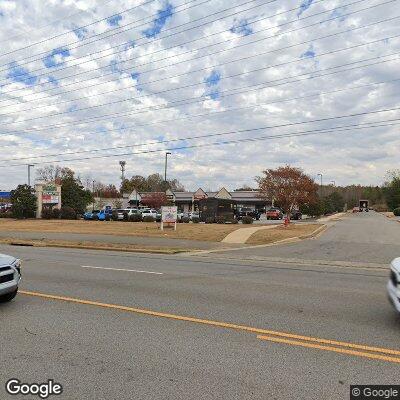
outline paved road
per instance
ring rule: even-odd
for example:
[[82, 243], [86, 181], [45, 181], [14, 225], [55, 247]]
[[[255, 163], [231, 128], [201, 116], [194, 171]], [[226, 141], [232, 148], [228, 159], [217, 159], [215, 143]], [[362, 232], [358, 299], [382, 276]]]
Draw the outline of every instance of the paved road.
[[[52, 378], [64, 385], [64, 399], [349, 399], [349, 385], [356, 383], [398, 383], [399, 364], [392, 361], [387, 354], [381, 353], [385, 360], [369, 359], [369, 353], [359, 356], [318, 349], [316, 341], [309, 341], [308, 336], [392, 349], [400, 349], [400, 320], [386, 300], [385, 287], [388, 271], [382, 268], [324, 266], [314, 262], [297, 264], [271, 261], [229, 260], [183, 256], [163, 256], [42, 248], [20, 248], [0, 246], [0, 252], [15, 253], [25, 260], [23, 290], [69, 297], [69, 301], [22, 294], [11, 304], [0, 307], [0, 334], [3, 345], [0, 354], [0, 399], [14, 398], [2, 392], [6, 380], [13, 376], [27, 382], [42, 381]], [[304, 336], [303, 343], [308, 343], [311, 348], [281, 342], [288, 339], [287, 332]], [[256, 338], [266, 334], [252, 328], [276, 331], [272, 337], [281, 341], [277, 343]], [[359, 220], [367, 226], [373, 221], [387, 221], [371, 215]], [[338, 223], [331, 233], [342, 225], [347, 228], [349, 219]], [[93, 301], [103, 304], [87, 304], [71, 298]], [[107, 303], [136, 309], [110, 308]], [[163, 314], [149, 314], [147, 310], [156, 311]], [[242, 325], [234, 328], [228, 323]]]
[[[348, 214], [338, 223], [333, 223], [324, 234], [314, 239], [288, 245], [254, 248], [235, 251], [234, 256], [246, 259], [253, 257], [274, 257], [310, 260], [323, 260], [368, 263], [388, 263], [394, 258], [400, 256], [400, 223], [394, 219], [390, 219], [378, 213], [370, 212], [366, 213]], [[219, 253], [219, 257], [231, 257], [234, 252], [229, 251]]]

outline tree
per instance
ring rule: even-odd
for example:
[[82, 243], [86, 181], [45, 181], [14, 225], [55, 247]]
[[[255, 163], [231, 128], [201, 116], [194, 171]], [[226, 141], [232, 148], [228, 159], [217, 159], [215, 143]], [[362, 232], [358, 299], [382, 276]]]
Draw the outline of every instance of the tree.
[[400, 207], [400, 173], [391, 172], [387, 175], [390, 181], [386, 181], [383, 187], [383, 191], [384, 197], [388, 206], [390, 210], [394, 210], [396, 208]]
[[288, 217], [294, 208], [303, 206], [305, 204], [311, 204], [316, 201], [318, 186], [313, 180], [300, 169], [287, 165], [278, 168], [265, 170], [262, 177], [257, 177], [256, 180], [259, 184], [260, 196], [267, 200], [274, 200], [281, 207]]
[[306, 203], [300, 206], [300, 211], [305, 215], [312, 217], [319, 217], [325, 213], [325, 211], [324, 202], [320, 199], [316, 199], [315, 201], [308, 203]]
[[142, 204], [152, 208], [158, 209], [167, 204], [168, 200], [166, 194], [163, 192], [153, 192], [151, 193], [150, 193], [144, 197], [142, 197], [142, 201], [141, 199]]
[[74, 171], [69, 168], [65, 167], [63, 168], [59, 166], [55, 165], [49, 165], [44, 167], [37, 170], [36, 173], [36, 177], [39, 181], [43, 181], [48, 183], [52, 182], [60, 184], [63, 179], [70, 177], [74, 177]]
[[150, 175], [146, 178], [140, 175], [135, 175], [130, 179], [126, 179], [122, 182], [121, 189], [121, 193], [131, 193], [135, 189], [139, 192], [152, 192], [165, 191], [169, 188], [173, 191], [180, 192], [185, 190], [184, 186], [176, 179], [170, 180], [165, 183], [163, 176], [157, 173]]
[[342, 195], [337, 191], [336, 191], [324, 198], [324, 201], [325, 213], [330, 213], [339, 212], [343, 211], [344, 205], [345, 203]]
[[62, 207], [69, 207], [73, 209], [77, 212], [82, 214], [86, 209], [87, 205], [93, 202], [93, 198], [92, 194], [89, 190], [85, 190], [81, 184], [79, 180], [70, 176], [65, 178], [61, 182], [61, 193]]
[[19, 218], [30, 218], [34, 217], [36, 212], [37, 206], [36, 198], [34, 189], [28, 185], [24, 184], [25, 185], [19, 185], [16, 189], [11, 191], [11, 196], [12, 210], [14, 217]]

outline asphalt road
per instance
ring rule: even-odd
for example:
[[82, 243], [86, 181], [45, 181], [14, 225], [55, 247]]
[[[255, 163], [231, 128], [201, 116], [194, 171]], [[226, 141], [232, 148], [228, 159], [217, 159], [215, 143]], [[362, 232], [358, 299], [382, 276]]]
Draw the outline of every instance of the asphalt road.
[[[4, 393], [4, 383], [13, 376], [24, 382], [42, 382], [52, 378], [64, 386], [63, 399], [349, 399], [349, 384], [398, 384], [400, 354], [390, 354], [387, 349], [400, 350], [400, 320], [387, 301], [385, 287], [389, 268], [370, 268], [362, 266], [362, 257], [351, 259], [360, 265], [347, 263], [322, 265], [316, 261], [303, 262], [240, 259], [241, 250], [230, 254], [231, 259], [204, 257], [146, 255], [43, 248], [20, 248], [1, 246], [0, 252], [16, 254], [24, 259], [24, 280], [21, 289], [32, 294], [21, 294], [11, 304], [0, 306], [0, 399], [17, 398]], [[380, 240], [376, 236], [390, 226], [394, 234], [399, 227], [379, 215], [357, 215], [339, 222], [318, 240], [303, 242], [303, 246], [316, 245], [330, 235], [350, 235], [349, 226], [365, 232], [363, 238], [359, 236], [360, 254], [365, 246]], [[347, 252], [346, 241], [336, 240], [332, 245], [337, 255]], [[383, 348], [382, 353], [358, 348], [353, 345], [364, 345]], [[43, 297], [43, 294], [63, 296], [63, 299]], [[376, 224], [376, 230], [368, 234], [369, 224]], [[328, 343], [323, 340], [335, 340], [346, 344]], [[314, 249], [308, 257], [321, 255]], [[276, 341], [264, 340], [259, 336], [271, 338]]]

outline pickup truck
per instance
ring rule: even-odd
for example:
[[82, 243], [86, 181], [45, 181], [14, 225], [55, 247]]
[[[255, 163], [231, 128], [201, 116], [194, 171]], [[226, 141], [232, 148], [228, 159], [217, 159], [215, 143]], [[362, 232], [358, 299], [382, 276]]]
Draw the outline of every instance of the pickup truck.
[[17, 294], [18, 290], [18, 286], [21, 279], [21, 261], [15, 257], [2, 254], [0, 254], [0, 303], [8, 302], [12, 300]]

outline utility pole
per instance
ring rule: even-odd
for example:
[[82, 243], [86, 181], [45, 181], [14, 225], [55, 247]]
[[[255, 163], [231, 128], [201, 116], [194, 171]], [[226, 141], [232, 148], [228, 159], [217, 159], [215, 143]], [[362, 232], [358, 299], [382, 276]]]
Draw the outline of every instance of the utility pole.
[[164, 173], [165, 171], [164, 178], [165, 182], [167, 182], [167, 169], [168, 155], [169, 155], [173, 154], [170, 152], [166, 152], [165, 155], [165, 169]]
[[317, 176], [320, 176], [320, 195], [322, 198], [322, 193], [323, 179], [323, 175], [322, 173], [318, 173]]
[[121, 169], [121, 182], [123, 185], [123, 183], [125, 179], [125, 173], [126, 161], [119, 161], [119, 162]]
[[92, 183], [92, 194], [93, 198], [92, 211], [94, 211], [95, 203], [95, 193], [94, 195], [95, 189], [95, 180], [93, 180]]
[[31, 173], [30, 169], [34, 167], [34, 165], [33, 164], [29, 164], [27, 165], [28, 169], [28, 186], [31, 186]]

